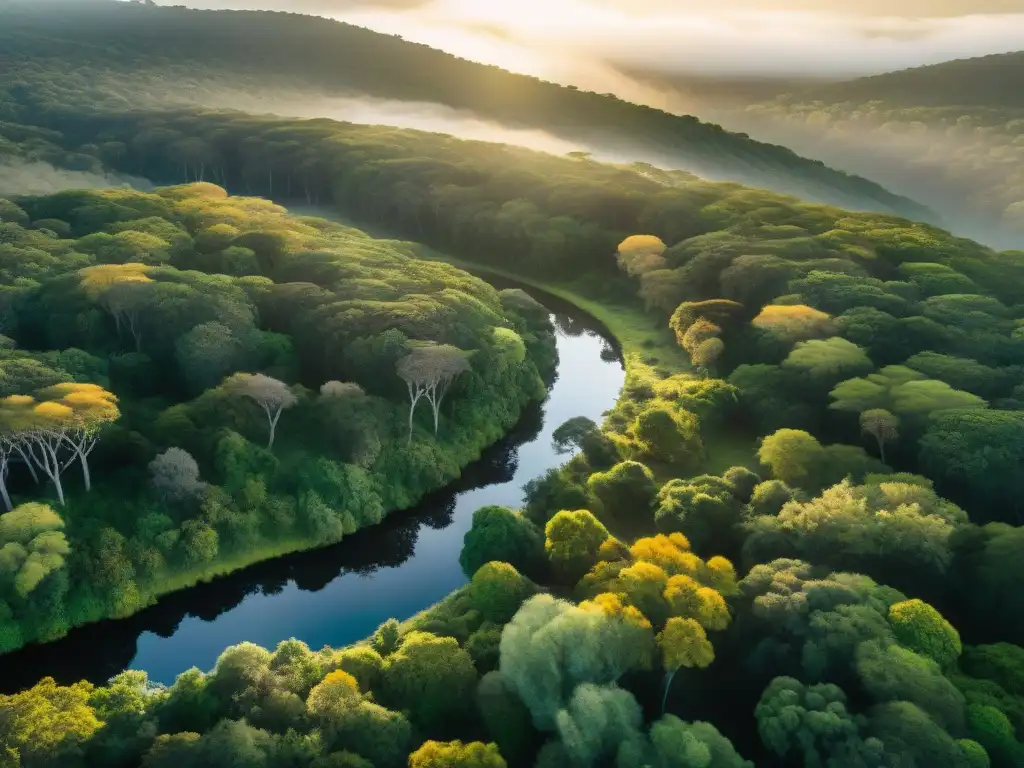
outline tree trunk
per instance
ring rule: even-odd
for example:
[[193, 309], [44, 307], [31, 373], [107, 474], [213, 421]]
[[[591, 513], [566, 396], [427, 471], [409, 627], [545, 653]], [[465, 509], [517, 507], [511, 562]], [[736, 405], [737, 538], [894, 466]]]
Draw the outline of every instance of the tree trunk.
[[880, 436], [876, 436], [876, 440], [877, 440], [880, 453], [880, 458], [883, 464], [886, 462], [885, 457], [884, 442]]
[[662, 717], [665, 713], [669, 691], [672, 681], [677, 670], [673, 670], [671, 673], [667, 673], [665, 681], [664, 691], [661, 709]]
[[270, 427], [269, 434], [269, 439], [267, 447], [268, 450], [272, 450], [273, 445], [276, 433], [276, 427], [283, 409], [278, 409], [276, 413], [272, 415], [270, 410], [266, 409], [267, 414]]
[[15, 445], [15, 448], [18, 452], [33, 478], [34, 482], [38, 485], [40, 481], [39, 477], [32, 462], [21, 446]]
[[424, 394], [422, 390], [418, 389], [414, 393], [412, 385], [408, 385], [410, 397], [410, 407], [408, 424], [409, 428], [408, 443], [411, 445], [413, 433], [413, 426], [414, 414], [416, 406], [423, 395]]
[[90, 471], [86, 454], [80, 450], [78, 452], [83, 474], [84, 485], [86, 492], [91, 491], [91, 478]]
[[65, 506], [65, 499], [62, 484], [60, 478], [61, 470], [60, 463], [53, 448], [44, 441], [39, 441], [41, 452], [43, 456], [41, 467], [54, 484], [57, 493], [60, 506]]
[[0, 496], [2, 498], [6, 511], [10, 512], [13, 508], [12, 504], [6, 485], [9, 466], [5, 460], [2, 470], [0, 470]]

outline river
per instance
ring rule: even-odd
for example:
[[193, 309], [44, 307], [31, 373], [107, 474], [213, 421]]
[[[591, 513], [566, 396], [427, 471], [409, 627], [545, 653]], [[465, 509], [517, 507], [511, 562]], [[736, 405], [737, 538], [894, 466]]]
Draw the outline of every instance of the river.
[[128, 619], [104, 622], [74, 630], [62, 640], [0, 657], [0, 690], [10, 692], [28, 687], [46, 675], [64, 684], [84, 678], [98, 684], [128, 668], [146, 670], [153, 681], [169, 684], [187, 668], [211, 669], [225, 647], [248, 640], [272, 649], [278, 642], [295, 636], [315, 649], [327, 645], [340, 647], [366, 637], [387, 618], [405, 619], [430, 606], [467, 581], [457, 560], [474, 511], [484, 505], [520, 506], [523, 484], [565, 461], [551, 447], [551, 432], [568, 418], [583, 415], [600, 422], [603, 413], [612, 407], [625, 380], [621, 357], [609, 335], [592, 319], [557, 299], [528, 289], [553, 312], [559, 358], [558, 373], [545, 402], [529, 408], [513, 431], [470, 466], [456, 483], [427, 499], [415, 509], [390, 515], [382, 524], [351, 535], [338, 545], [268, 561], [164, 598], [154, 606]]

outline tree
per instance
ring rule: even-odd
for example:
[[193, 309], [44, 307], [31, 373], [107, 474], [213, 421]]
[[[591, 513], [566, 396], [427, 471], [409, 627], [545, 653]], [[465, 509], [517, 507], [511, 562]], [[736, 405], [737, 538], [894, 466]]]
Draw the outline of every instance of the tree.
[[139, 263], [99, 265], [83, 269], [80, 273], [83, 287], [87, 295], [108, 312], [114, 320], [118, 336], [125, 327], [132, 336], [136, 352], [141, 352], [142, 334], [142, 314], [148, 306], [152, 307], [150, 299], [153, 282], [148, 273], [152, 267]]
[[933, 660], [944, 669], [949, 670], [954, 666], [962, 650], [959, 633], [941, 614], [930, 605], [918, 599], [913, 599], [890, 606], [888, 618], [897, 639], [908, 648]]
[[434, 419], [434, 434], [438, 431], [440, 406], [444, 397], [453, 382], [470, 368], [467, 352], [450, 345], [427, 345], [415, 349], [396, 363], [398, 375], [407, 384], [410, 400], [409, 425], [409, 441], [412, 441], [413, 418], [416, 405], [421, 398], [426, 397], [432, 407]]
[[567, 511], [563, 510], [552, 517], [545, 526], [545, 551], [552, 564], [569, 583], [573, 583], [581, 575], [586, 572], [597, 559], [599, 547], [611, 536], [604, 525], [587, 510]]
[[200, 393], [221, 381], [239, 363], [242, 353], [242, 346], [229, 327], [219, 322], [210, 322], [197, 325], [177, 340], [175, 344], [175, 354], [179, 369], [193, 392]]
[[87, 701], [95, 688], [85, 681], [69, 686], [59, 686], [52, 677], [45, 677], [31, 689], [12, 695], [0, 695], [0, 744], [18, 751], [23, 766], [59, 764], [62, 750], [71, 749], [86, 742], [102, 725]]
[[950, 411], [936, 414], [930, 421], [928, 430], [920, 442], [920, 458], [923, 466], [939, 484], [963, 489], [981, 515], [975, 519], [979, 523], [989, 519], [1001, 519], [1021, 523], [1021, 499], [1024, 494], [1024, 476], [1019, 470], [1024, 459], [1024, 412], [971, 409]]
[[523, 602], [536, 592], [536, 587], [512, 566], [502, 562], [490, 562], [477, 569], [472, 577], [470, 591], [473, 603], [478, 609], [485, 620], [501, 623], [507, 622], [515, 613]]
[[0, 518], [0, 583], [12, 589], [20, 598], [26, 598], [51, 574], [64, 567], [71, 548], [64, 534], [65, 522], [54, 510], [44, 504], [28, 503], [19, 506]]
[[803, 304], [794, 305], [768, 305], [763, 307], [761, 311], [751, 322], [754, 327], [790, 343], [825, 337], [833, 331], [833, 323], [830, 315]]
[[883, 639], [877, 639], [860, 643], [855, 650], [855, 661], [857, 673], [864, 687], [877, 702], [898, 701], [911, 702], [929, 715], [936, 722], [951, 733], [963, 732], [965, 696], [943, 675], [940, 666], [931, 659]]
[[206, 487], [200, 479], [200, 472], [197, 462], [188, 452], [176, 447], [172, 447], [152, 460], [149, 465], [150, 476], [150, 484], [159, 495], [171, 501], [180, 501], [195, 497]]
[[576, 687], [566, 706], [556, 714], [555, 723], [562, 744], [572, 765], [585, 766], [605, 764], [616, 752], [623, 742], [637, 738], [642, 720], [642, 713], [639, 705], [632, 694], [613, 685], [598, 685], [584, 683]]
[[489, 506], [474, 511], [472, 526], [465, 536], [459, 561], [464, 573], [470, 578], [483, 565], [493, 560], [508, 563], [528, 575], [535, 575], [543, 564], [544, 556], [543, 537], [533, 525], [519, 514], [505, 507]]
[[76, 428], [73, 408], [58, 402], [38, 402], [31, 396], [10, 396], [4, 401], [9, 435], [13, 436], [27, 460], [40, 469], [53, 482], [60, 506], [66, 503], [61, 476], [69, 464], [61, 454], [66, 445], [67, 436]]
[[552, 446], [557, 454], [561, 455], [581, 448], [584, 440], [591, 433], [598, 430], [597, 424], [592, 420], [583, 416], [578, 416], [569, 419], [557, 427], [552, 434]]
[[400, 641], [400, 627], [399, 623], [396, 619], [392, 618], [386, 621], [379, 626], [372, 637], [371, 642], [372, 646], [382, 657], [386, 657], [396, 650]]
[[812, 479], [823, 454], [822, 445], [812, 436], [803, 430], [781, 429], [762, 440], [758, 453], [758, 458], [761, 463], [770, 468], [774, 476], [788, 485], [798, 487]]
[[382, 700], [408, 713], [412, 722], [430, 734], [461, 718], [471, 704], [477, 681], [477, 674], [471, 658], [453, 637], [440, 637], [424, 632], [411, 632], [403, 638], [397, 650], [386, 658], [382, 673], [380, 695]]
[[793, 759], [806, 766], [854, 766], [868, 768], [884, 764], [885, 747], [881, 741], [863, 734], [860, 720], [847, 709], [847, 696], [837, 685], [825, 684], [807, 686], [792, 677], [777, 677], [765, 689], [755, 710], [758, 729], [762, 742], [778, 757]]
[[97, 443], [101, 429], [120, 418], [120, 412], [117, 406], [118, 398], [112, 393], [95, 384], [79, 383], [64, 383], [42, 390], [37, 395], [42, 402], [39, 408], [53, 403], [68, 409], [69, 413], [63, 421], [56, 418], [56, 411], [51, 408], [53, 416], [49, 429], [59, 430], [65, 443], [70, 447], [81, 464], [86, 492], [92, 489], [88, 458]]
[[653, 723], [646, 737], [624, 742], [620, 747], [616, 760], [618, 768], [743, 768], [753, 768], [753, 763], [742, 758], [731, 743], [711, 724], [704, 722], [687, 723], [672, 715], [666, 715]]
[[637, 417], [632, 426], [633, 435], [644, 453], [657, 460], [692, 466], [697, 465], [704, 456], [704, 448], [700, 434], [699, 421], [695, 415], [687, 411], [678, 412], [664, 406], [655, 405], [644, 409]]
[[839, 381], [848, 376], [865, 373], [873, 368], [873, 363], [860, 347], [840, 337], [833, 337], [823, 340], [815, 339], [798, 343], [783, 362], [782, 367], [809, 376], [814, 380], [829, 383]]
[[731, 321], [745, 310], [743, 305], [733, 301], [722, 299], [714, 299], [706, 301], [684, 302], [677, 307], [670, 318], [670, 326], [676, 337], [677, 343], [685, 348], [684, 341], [687, 332], [699, 319], [703, 319], [721, 328], [723, 324]]
[[297, 404], [298, 399], [285, 383], [262, 374], [235, 373], [222, 384], [222, 389], [227, 393], [253, 400], [264, 412], [268, 421], [269, 433], [267, 449], [272, 449], [278, 422], [283, 411]]
[[705, 359], [712, 363], [723, 350], [724, 346], [720, 338], [722, 331], [721, 327], [702, 317], [696, 320], [686, 331], [682, 338], [681, 345], [689, 354], [694, 365], [705, 365], [701, 360]]
[[778, 515], [786, 504], [796, 498], [797, 492], [781, 480], [769, 480], [758, 484], [754, 490], [749, 503], [749, 509], [752, 516], [771, 515]]
[[543, 730], [554, 730], [559, 710], [565, 709], [572, 692], [581, 684], [607, 685], [613, 683], [629, 670], [644, 668], [649, 662], [653, 638], [649, 623], [639, 623], [627, 617], [607, 612], [600, 605], [578, 606], [542, 593], [526, 601], [503, 631], [500, 647], [500, 671], [507, 684], [517, 693], [532, 715], [535, 726]]
[[620, 243], [617, 256], [619, 268], [627, 274], [633, 276], [638, 276], [655, 270], [664, 269], [666, 262], [663, 255], [668, 248], [661, 239], [652, 235], [634, 235], [627, 238]]
[[649, 513], [657, 491], [652, 472], [644, 465], [634, 460], [618, 463], [607, 471], [592, 474], [587, 482], [589, 488], [600, 501], [604, 509], [608, 514], [621, 520], [644, 519]]
[[342, 399], [350, 397], [360, 397], [365, 395], [364, 389], [354, 382], [328, 381], [321, 385], [320, 390], [321, 397], [329, 399]]
[[496, 744], [485, 744], [479, 741], [466, 744], [460, 741], [442, 742], [428, 740], [409, 756], [409, 768], [507, 768]]
[[714, 659], [714, 650], [706, 635], [704, 628], [692, 618], [671, 617], [657, 638], [658, 645], [662, 653], [663, 664], [666, 674], [661, 710], [664, 715], [670, 686], [676, 672], [682, 667], [703, 669], [710, 665]]
[[860, 425], [863, 432], [871, 435], [876, 439], [879, 449], [881, 461], [885, 462], [885, 443], [893, 441], [899, 438], [899, 418], [884, 409], [870, 409], [860, 414]]
[[895, 482], [859, 487], [845, 481], [826, 490], [818, 497], [807, 502], [793, 501], [786, 504], [777, 516], [761, 516], [748, 520], [744, 554], [751, 562], [765, 562], [776, 558], [797, 556], [836, 568], [868, 574], [896, 587], [927, 595], [944, 580], [953, 557], [949, 540], [956, 528], [966, 522], [966, 514], [956, 506], [937, 497], [935, 492], [921, 486]]

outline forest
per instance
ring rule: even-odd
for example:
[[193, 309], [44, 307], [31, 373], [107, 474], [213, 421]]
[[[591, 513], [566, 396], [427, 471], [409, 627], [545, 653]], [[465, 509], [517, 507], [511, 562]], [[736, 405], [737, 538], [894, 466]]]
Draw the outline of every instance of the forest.
[[525, 295], [497, 290], [445, 264], [418, 259], [416, 244], [379, 240], [330, 222], [292, 217], [268, 200], [229, 196], [218, 186], [202, 184], [143, 193], [128, 190], [76, 191], [0, 202], [3, 341], [0, 363], [0, 495], [4, 499], [0, 647], [8, 652], [28, 641], [57, 639], [74, 625], [132, 614], [164, 592], [181, 588], [208, 574], [299, 548], [332, 543], [458, 478], [462, 468], [513, 425], [525, 403], [542, 398], [555, 360], [547, 314]]
[[896, 192], [907, 195], [936, 211], [941, 220], [961, 233], [1004, 248], [1018, 244], [1024, 229], [1024, 178], [1021, 174], [1024, 145], [1024, 104], [1020, 100], [1021, 52], [956, 61], [812, 88], [783, 90], [779, 96], [749, 100], [730, 108], [706, 110], [709, 116], [763, 140], [783, 143], [801, 153], [842, 169], [854, 169]]
[[122, 110], [141, 105], [160, 108], [184, 103], [217, 109], [241, 101], [259, 112], [275, 111], [276, 105], [299, 97], [312, 104], [329, 96], [365, 96], [419, 105], [444, 105], [473, 117], [516, 127], [537, 128], [617, 157], [644, 155], [717, 179], [733, 180], [856, 209], [883, 210], [918, 218], [933, 216], [925, 208], [874, 183], [799, 156], [784, 147], [762, 143], [686, 115], [675, 115], [606, 95], [571, 88], [468, 61], [396, 37], [311, 16], [264, 12], [210, 11], [128, 4], [111, 0], [9, 0], [0, 7], [0, 40], [4, 53], [5, 76], [0, 91], [0, 120], [14, 120], [3, 111], [10, 100], [28, 99], [35, 107], [92, 109], [100, 103]]
[[[211, 670], [190, 669], [166, 687], [131, 669], [102, 684], [42, 677], [34, 687], [0, 696], [0, 767], [388, 768], [749, 768], [1019, 768], [1024, 765], [1024, 519], [1024, 251], [1000, 251], [894, 214], [858, 212], [643, 163], [608, 164], [408, 130], [184, 107], [128, 110], [15, 88], [3, 99], [2, 156], [151, 180], [156, 190], [76, 190], [0, 201], [2, 484], [10, 511], [0, 516], [0, 588], [4, 650], [57, 636], [74, 624], [129, 614], [163, 591], [280, 550], [334, 541], [446, 483], [543, 393], [556, 362], [547, 311], [528, 294], [537, 285], [591, 307], [624, 347], [627, 385], [603, 422], [570, 418], [553, 433], [565, 463], [526, 484], [521, 506], [477, 509], [458, 561], [469, 583], [420, 615], [389, 620], [352, 647], [312, 649], [298, 637], [267, 649], [249, 642], [226, 648]], [[444, 260], [519, 279], [525, 288], [499, 291]], [[288, 205], [350, 220], [388, 240], [324, 218], [287, 214]]]

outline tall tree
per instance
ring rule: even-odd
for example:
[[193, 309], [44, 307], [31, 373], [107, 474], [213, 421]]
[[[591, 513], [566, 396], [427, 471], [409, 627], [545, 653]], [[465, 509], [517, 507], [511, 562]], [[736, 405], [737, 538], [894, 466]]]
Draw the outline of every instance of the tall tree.
[[101, 429], [106, 425], [114, 422], [120, 417], [117, 396], [97, 385], [86, 383], [62, 383], [38, 392], [41, 404], [54, 403], [69, 409], [70, 413], [61, 428], [64, 441], [81, 463], [85, 488], [87, 492], [92, 489], [88, 457], [96, 445]]
[[252, 399], [264, 412], [268, 421], [269, 435], [267, 449], [272, 449], [275, 437], [277, 424], [283, 411], [294, 406], [298, 401], [296, 396], [284, 382], [262, 374], [237, 373], [226, 379], [222, 386], [225, 392]]
[[469, 370], [468, 353], [451, 345], [427, 345], [416, 349], [408, 355], [398, 360], [396, 366], [398, 375], [407, 384], [410, 400], [409, 425], [409, 441], [412, 441], [413, 419], [415, 408], [420, 399], [425, 397], [432, 406], [434, 421], [434, 434], [438, 432], [440, 407], [444, 397], [451, 385], [459, 375]]
[[899, 418], [885, 409], [870, 409], [860, 414], [860, 425], [863, 432], [872, 435], [876, 439], [879, 449], [881, 461], [885, 462], [885, 443], [898, 439], [899, 435]]

